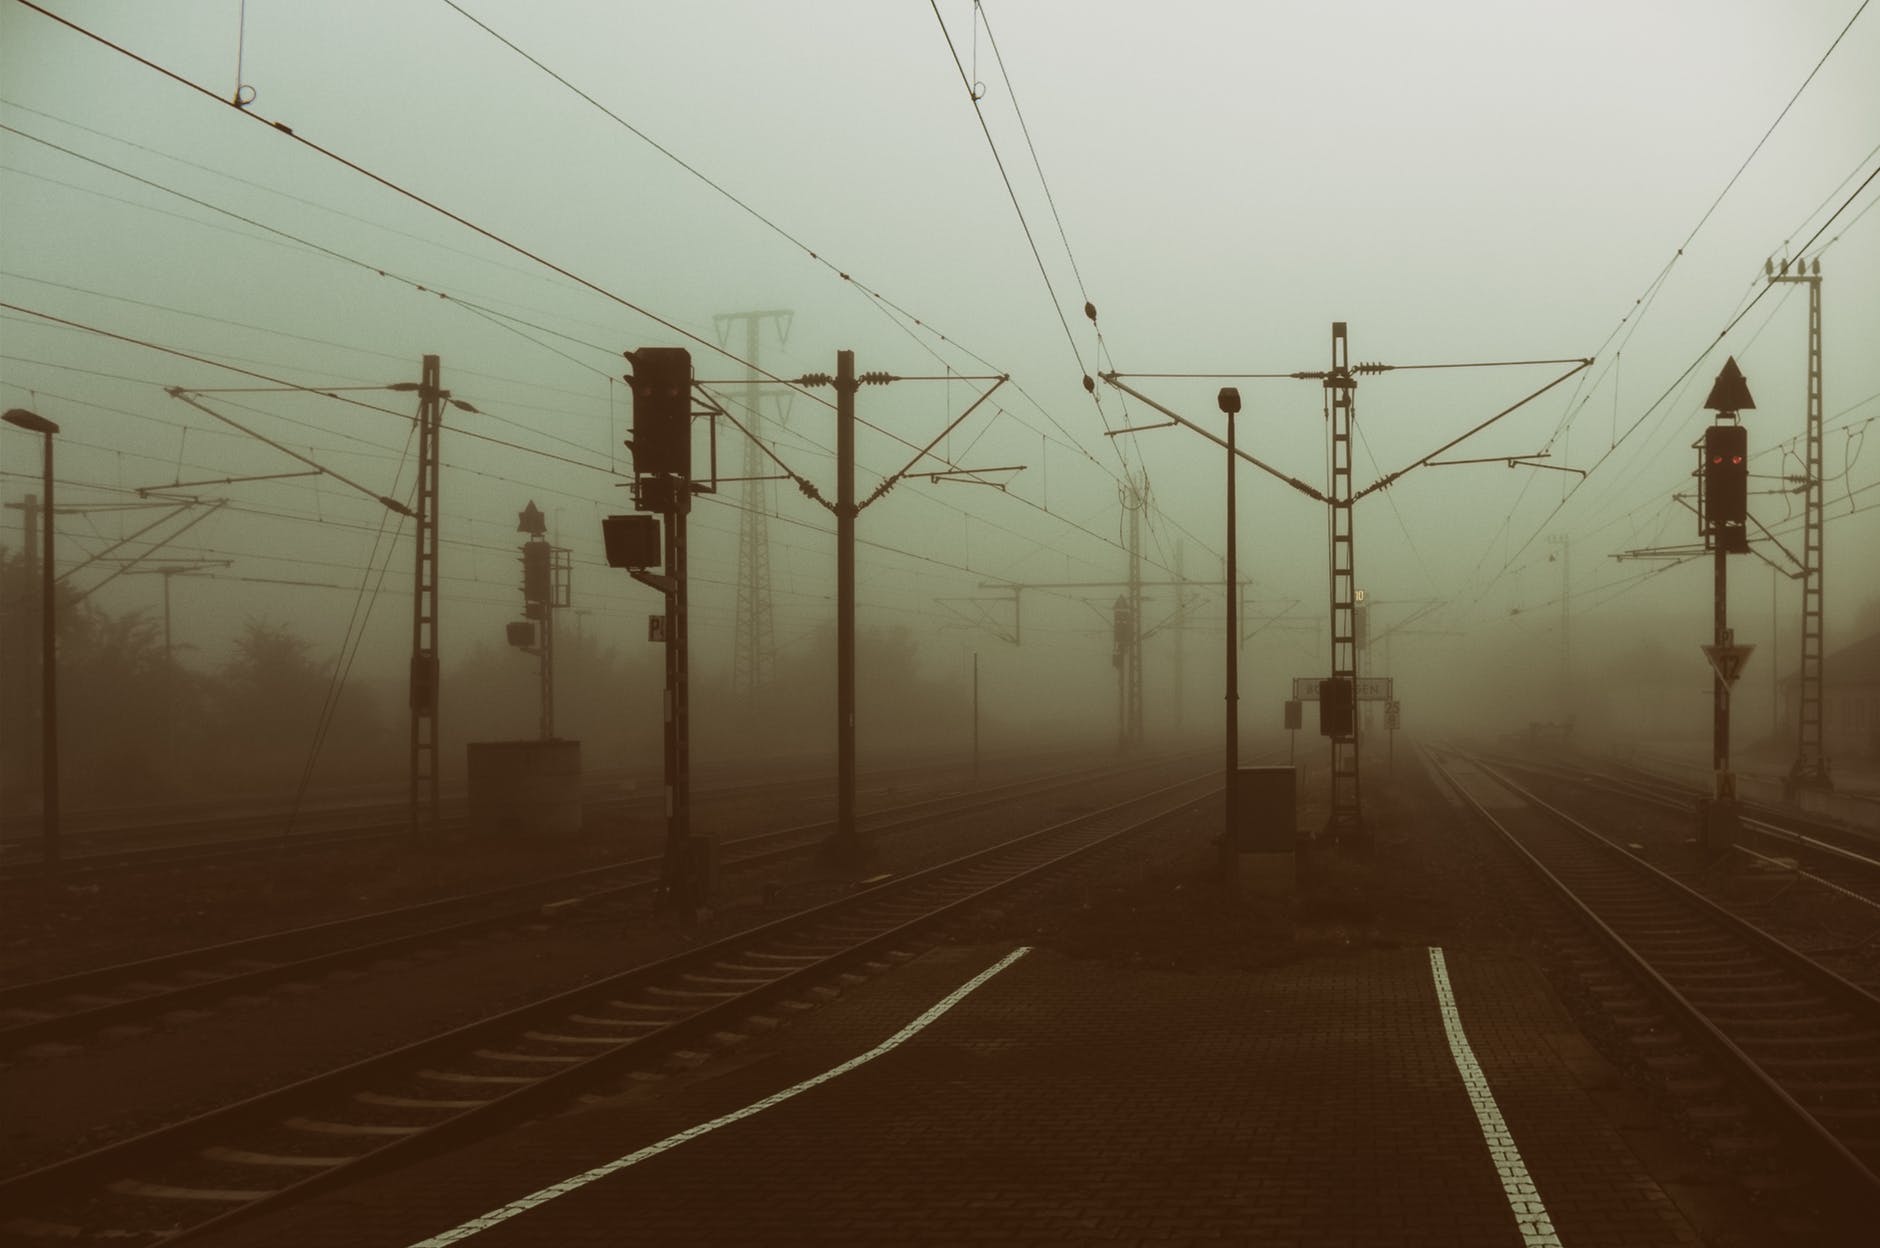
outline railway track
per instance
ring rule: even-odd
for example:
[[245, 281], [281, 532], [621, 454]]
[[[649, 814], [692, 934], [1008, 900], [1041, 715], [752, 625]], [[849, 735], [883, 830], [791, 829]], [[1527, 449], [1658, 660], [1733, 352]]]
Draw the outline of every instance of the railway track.
[[[247, 815], [224, 821], [191, 821], [151, 826], [127, 825], [85, 832], [79, 841], [210, 835], [195, 839], [169, 840], [159, 844], [66, 853], [58, 871], [62, 880], [167, 867], [232, 861], [287, 852], [299, 852], [386, 841], [409, 834], [409, 826], [403, 804], [370, 803], [347, 810], [317, 812], [318, 819], [343, 819], [343, 825], [283, 832], [285, 814]], [[760, 794], [825, 791], [833, 782], [832, 776], [796, 776], [723, 784], [694, 790], [695, 802], [735, 800]], [[610, 816], [663, 810], [663, 791], [616, 796], [620, 781], [603, 781], [590, 787], [583, 807], [590, 814]], [[0, 885], [33, 883], [46, 877], [36, 842], [9, 842], [0, 865]], [[932, 768], [911, 767], [871, 773], [863, 779], [877, 786], [933, 775]], [[460, 834], [468, 827], [468, 816], [460, 809], [447, 809], [440, 820], [443, 833]]]
[[[657, 854], [511, 885], [7, 987], [0, 988], [0, 1054], [81, 1040], [107, 1027], [125, 1025], [355, 965], [449, 943], [497, 929], [542, 921], [545, 903], [558, 909], [633, 902], [650, 898], [659, 881], [662, 855]], [[1117, 774], [1114, 764], [1027, 778], [966, 793], [943, 794], [865, 813], [860, 824], [871, 836], [881, 837]], [[732, 873], [810, 853], [834, 825], [825, 820], [766, 831], [726, 842], [720, 869]], [[1140, 768], [1166, 767], [1169, 760], [1152, 760]]]
[[[1708, 796], [1708, 790], [1700, 790], [1680, 780], [1624, 763], [1612, 763], [1613, 770], [1600, 770], [1568, 762], [1542, 761], [1518, 755], [1484, 755], [1507, 766], [1566, 777], [1688, 813], [1697, 797]], [[1859, 828], [1826, 820], [1800, 811], [1748, 801], [1738, 801], [1744, 825], [1759, 834], [1797, 844], [1871, 855], [1880, 849], [1880, 838]]]
[[[1858, 833], [1805, 819], [1796, 827], [1767, 811], [1742, 814], [1739, 825], [1755, 844], [1735, 844], [1733, 852], [1759, 863], [1763, 868], [1792, 874], [1869, 906], [1880, 906], [1880, 855], [1880, 844]], [[1516, 758], [1487, 757], [1505, 769], [1541, 776], [1688, 816], [1692, 813], [1694, 793], [1673, 781], [1608, 775], [1573, 766]]]
[[993, 895], [1042, 878], [1126, 837], [1182, 819], [1216, 796], [1216, 777], [1210, 772], [1053, 825], [686, 952], [1, 1182], [0, 1206], [13, 1214], [0, 1233], [19, 1242], [45, 1242], [45, 1236], [139, 1239], [191, 1237], [490, 1130], [561, 1102], [608, 1077], [699, 1059], [703, 1051], [776, 1023], [771, 1015], [813, 996], [837, 994], [856, 970], [881, 971], [911, 956], [938, 922], [984, 904]]
[[1684, 1119], [1705, 1133], [1713, 1151], [1777, 1186], [1799, 1182], [1820, 1201], [1872, 1217], [1880, 1202], [1880, 999], [1649, 864], [1523, 786], [1502, 768], [1456, 750], [1442, 750], [1430, 761], [1451, 789], [1506, 841], [1574, 916], [1584, 938], [1566, 954], [1604, 1014], [1677, 1099]]

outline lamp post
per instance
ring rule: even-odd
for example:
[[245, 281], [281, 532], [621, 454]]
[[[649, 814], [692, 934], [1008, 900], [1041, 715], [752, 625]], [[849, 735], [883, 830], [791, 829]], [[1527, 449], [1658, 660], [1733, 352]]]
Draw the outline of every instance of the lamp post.
[[56, 511], [54, 505], [53, 436], [60, 430], [57, 424], [27, 409], [7, 409], [3, 418], [6, 423], [44, 436], [43, 477], [44, 513], [41, 592], [42, 861], [48, 873], [59, 867], [59, 780], [57, 750], [56, 649], [54, 583], [54, 536]]
[[1220, 845], [1220, 860], [1223, 882], [1232, 891], [1237, 884], [1238, 789], [1237, 774], [1239, 762], [1238, 727], [1238, 658], [1237, 545], [1235, 417], [1242, 407], [1238, 388], [1228, 387], [1220, 389], [1217, 402], [1227, 421], [1226, 457], [1226, 554], [1225, 759], [1224, 830]]

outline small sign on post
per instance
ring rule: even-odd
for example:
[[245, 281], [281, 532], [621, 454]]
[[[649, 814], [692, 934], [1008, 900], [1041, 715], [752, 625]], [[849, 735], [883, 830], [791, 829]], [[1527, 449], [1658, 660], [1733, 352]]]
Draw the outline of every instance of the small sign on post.
[[663, 614], [653, 614], [648, 616], [648, 642], [663, 643], [667, 641], [667, 617]]
[[1401, 728], [1401, 709], [1400, 702], [1393, 700], [1386, 702], [1385, 715], [1385, 726], [1387, 730], [1395, 731]]
[[1755, 648], [1753, 644], [1745, 645], [1727, 644], [1723, 645], [1705, 645], [1701, 648], [1713, 671], [1727, 685], [1733, 685], [1739, 678], [1748, 658]]

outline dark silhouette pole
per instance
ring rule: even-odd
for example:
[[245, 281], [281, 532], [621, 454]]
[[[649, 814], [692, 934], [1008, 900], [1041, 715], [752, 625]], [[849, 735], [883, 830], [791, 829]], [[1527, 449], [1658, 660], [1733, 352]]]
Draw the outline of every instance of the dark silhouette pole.
[[25, 408], [5, 411], [3, 419], [8, 423], [43, 436], [43, 548], [41, 556], [41, 666], [42, 860], [47, 871], [56, 871], [60, 864], [60, 809], [57, 724], [54, 542], [55, 530], [53, 436], [60, 430], [57, 424]]
[[1235, 464], [1236, 416], [1242, 405], [1237, 388], [1221, 388], [1217, 401], [1227, 420], [1226, 457], [1226, 595], [1225, 760], [1224, 829], [1220, 844], [1220, 861], [1224, 885], [1231, 890], [1237, 885], [1238, 765], [1238, 676], [1237, 505]]
[[858, 387], [852, 349], [837, 352], [837, 373], [834, 381], [837, 403], [837, 607], [838, 799], [835, 844], [844, 861], [858, 861], [864, 854], [856, 826], [855, 619], [855, 522], [859, 510], [855, 498], [855, 393]]

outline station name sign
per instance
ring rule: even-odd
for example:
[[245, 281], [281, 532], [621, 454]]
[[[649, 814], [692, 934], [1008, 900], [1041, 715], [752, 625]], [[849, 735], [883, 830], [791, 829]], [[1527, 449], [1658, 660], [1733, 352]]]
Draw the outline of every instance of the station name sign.
[[[1356, 681], [1356, 701], [1389, 702], [1394, 701], [1394, 677], [1358, 677]], [[1300, 701], [1318, 701], [1320, 681], [1329, 677], [1294, 677], [1292, 684], [1292, 699]]]

